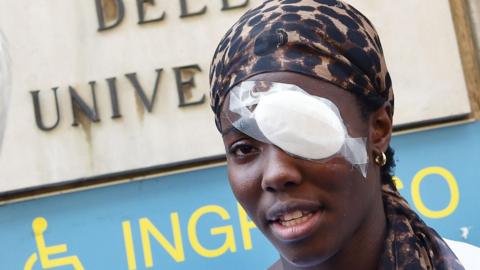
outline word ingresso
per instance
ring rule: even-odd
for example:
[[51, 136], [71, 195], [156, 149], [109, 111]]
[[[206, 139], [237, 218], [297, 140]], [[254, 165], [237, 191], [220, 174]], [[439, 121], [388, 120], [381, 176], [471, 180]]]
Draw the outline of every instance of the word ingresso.
[[[209, 248], [204, 246], [199, 239], [197, 231], [198, 224], [201, 218], [206, 215], [217, 215], [224, 221], [230, 220], [230, 215], [225, 208], [217, 205], [206, 205], [195, 210], [188, 220], [187, 231], [188, 239], [193, 250], [200, 255], [207, 258], [219, 257], [227, 252], [235, 253], [237, 250], [237, 245], [234, 232], [234, 227], [231, 225], [227, 225], [211, 228], [209, 233], [213, 236], [223, 237], [223, 242], [219, 247], [213, 248]], [[178, 263], [185, 261], [184, 241], [182, 235], [184, 235], [181, 230], [178, 211], [170, 214], [170, 220], [173, 238], [173, 243], [168, 240], [155, 226], [148, 218], [141, 218], [137, 221], [140, 235], [145, 267], [150, 268], [154, 267], [154, 263], [152, 255], [152, 249], [151, 240], [153, 239]], [[122, 224], [125, 248], [128, 265], [129, 270], [137, 269], [136, 248], [133, 241], [132, 220], [124, 220]], [[256, 228], [256, 225], [249, 219], [247, 214], [243, 208], [237, 203], [238, 215], [243, 244], [243, 247], [246, 251], [252, 249], [252, 243], [250, 230]]]

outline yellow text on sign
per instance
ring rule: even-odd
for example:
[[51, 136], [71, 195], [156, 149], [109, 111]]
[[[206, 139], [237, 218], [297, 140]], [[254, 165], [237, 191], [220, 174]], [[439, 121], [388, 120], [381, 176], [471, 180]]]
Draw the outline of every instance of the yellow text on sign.
[[[440, 167], [429, 167], [419, 171], [414, 177], [411, 183], [411, 194], [413, 203], [416, 209], [423, 215], [429, 218], [433, 218], [437, 219], [446, 217], [452, 214], [456, 209], [458, 205], [460, 198], [460, 194], [457, 182], [455, 178], [451, 172], [444, 168]], [[450, 193], [450, 199], [448, 205], [444, 208], [440, 210], [434, 210], [430, 209], [425, 205], [421, 195], [420, 186], [422, 182], [426, 177], [431, 175], [438, 175], [442, 177], [448, 185]], [[404, 186], [402, 181], [398, 177], [394, 177], [394, 182], [399, 190], [403, 189]]]
[[[232, 225], [227, 225], [211, 228], [209, 233], [213, 236], [224, 236], [223, 244], [216, 248], [212, 249], [206, 248], [200, 241], [198, 237], [197, 224], [202, 217], [213, 214], [219, 216], [222, 220], [227, 221], [231, 219], [230, 215], [226, 209], [217, 205], [206, 205], [195, 210], [188, 220], [187, 230], [189, 243], [194, 251], [203, 257], [212, 258], [220, 256], [228, 252], [235, 253], [237, 250], [237, 245], [234, 234], [234, 229]], [[138, 221], [144, 257], [144, 263], [146, 268], [150, 268], [154, 267], [154, 263], [152, 253], [151, 238], [155, 239], [158, 244], [178, 263], [185, 261], [184, 242], [183, 236], [180, 226], [180, 218], [177, 212], [170, 214], [170, 222], [172, 230], [173, 239], [173, 243], [168, 240], [155, 226], [148, 218], [142, 218]], [[137, 269], [137, 260], [135, 254], [135, 248], [133, 240], [133, 235], [131, 227], [131, 221], [127, 220], [122, 223], [123, 232], [126, 256], [129, 270]], [[243, 247], [246, 251], [252, 249], [252, 244], [250, 230], [256, 227], [254, 223], [250, 220], [242, 207], [237, 203], [238, 216], [243, 243]]]

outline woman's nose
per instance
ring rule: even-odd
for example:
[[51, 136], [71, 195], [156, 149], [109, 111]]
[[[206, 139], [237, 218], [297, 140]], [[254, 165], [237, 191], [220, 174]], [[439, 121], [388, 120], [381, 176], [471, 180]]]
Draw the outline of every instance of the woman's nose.
[[299, 185], [302, 181], [302, 177], [298, 162], [296, 158], [288, 154], [279, 148], [271, 144], [267, 149], [265, 158], [266, 158], [264, 165], [262, 179], [262, 189], [271, 192], [280, 192], [285, 190], [285, 189]]

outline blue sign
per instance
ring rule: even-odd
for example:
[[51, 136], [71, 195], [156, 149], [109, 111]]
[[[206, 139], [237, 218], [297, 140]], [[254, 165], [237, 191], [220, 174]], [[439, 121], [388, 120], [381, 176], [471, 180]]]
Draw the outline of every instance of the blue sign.
[[409, 202], [412, 208], [416, 210], [425, 221], [448, 239], [466, 242], [474, 245], [480, 246], [480, 165], [480, 122], [467, 124], [398, 136], [394, 137], [392, 146], [396, 151], [397, 168], [396, 173], [401, 193]]
[[[99, 270], [110, 269], [120, 270], [143, 269], [265, 269], [277, 259], [278, 255], [236, 202], [228, 185], [225, 166], [138, 181], [0, 206], [0, 270], [75, 269]], [[397, 184], [414, 209], [422, 216], [427, 223], [438, 230], [444, 237], [480, 246], [480, 217], [478, 208], [480, 149], [480, 122], [398, 136], [393, 139], [397, 162]]]

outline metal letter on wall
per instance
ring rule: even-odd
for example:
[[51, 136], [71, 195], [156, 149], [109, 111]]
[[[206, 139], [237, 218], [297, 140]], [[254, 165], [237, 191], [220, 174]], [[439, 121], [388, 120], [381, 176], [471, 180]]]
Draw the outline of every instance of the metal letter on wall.
[[229, 0], [222, 0], [223, 5], [221, 10], [230, 10], [240, 8], [246, 7], [249, 3], [249, 0], [245, 0], [243, 3], [231, 6], [229, 2]]
[[145, 19], [146, 12], [145, 8], [145, 4], [155, 5], [155, 0], [137, 0], [137, 4], [138, 14], [139, 19], [138, 24], [144, 24], [161, 21], [162, 20], [165, 18], [165, 12], [161, 12], [163, 13], [158, 17], [153, 19], [147, 20], [149, 19]]
[[130, 73], [125, 75], [134, 87], [135, 90], [137, 94], [141, 100], [144, 106], [147, 110], [148, 112], [152, 112], [154, 104], [155, 99], [158, 91], [158, 88], [161, 76], [163, 69], [156, 69], [157, 75], [157, 76], [151, 100], [148, 100], [148, 99], [144, 91], [137, 78], [137, 74], [135, 73]]
[[33, 91], [30, 92], [32, 96], [34, 108], [35, 118], [38, 129], [39, 128], [44, 131], [48, 131], [52, 130], [58, 126], [60, 119], [59, 104], [57, 94], [57, 87], [53, 88], [52, 89], [54, 95], [56, 110], [56, 116], [57, 116], [56, 120], [54, 124], [50, 126], [46, 126], [43, 122], [40, 103], [39, 98], [39, 90]]
[[187, 0], [180, 0], [181, 12], [180, 18], [181, 16], [181, 18], [194, 16], [199, 15], [206, 13], [207, 7], [205, 6], [200, 10], [196, 12], [191, 12], [191, 14], [188, 10]]
[[95, 81], [88, 82], [91, 86], [91, 90], [93, 102], [93, 109], [89, 107], [85, 101], [80, 97], [73, 87], [69, 86], [69, 91], [71, 99], [72, 104], [72, 108], [73, 120], [72, 126], [78, 126], [79, 112], [84, 114], [90, 121], [95, 122], [99, 122], [100, 120], [98, 114], [96, 97], [95, 90]]
[[116, 85], [116, 79], [117, 78], [114, 77], [106, 79], [108, 84], [111, 102], [112, 114], [111, 118], [113, 119], [122, 117], [119, 106], [117, 90]]
[[175, 67], [174, 70], [177, 85], [177, 89], [179, 100], [179, 107], [184, 107], [202, 104], [204, 103], [206, 98], [205, 94], [203, 94], [200, 100], [192, 102], [186, 102], [185, 93], [185, 87], [191, 87], [191, 88], [195, 87], [195, 82], [193, 74], [188, 80], [184, 80], [182, 79], [182, 75], [183, 71], [188, 70], [194, 70], [201, 71], [201, 68], [197, 65], [188, 65], [190, 66]]
[[[124, 17], [125, 13], [125, 9], [124, 4], [122, 0], [95, 0], [95, 3], [98, 21], [99, 26], [98, 31], [103, 31], [114, 28], [120, 24]], [[107, 25], [106, 20], [111, 21], [111, 25]]]

